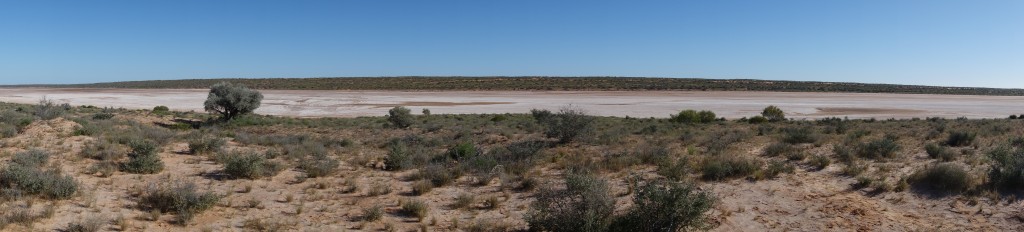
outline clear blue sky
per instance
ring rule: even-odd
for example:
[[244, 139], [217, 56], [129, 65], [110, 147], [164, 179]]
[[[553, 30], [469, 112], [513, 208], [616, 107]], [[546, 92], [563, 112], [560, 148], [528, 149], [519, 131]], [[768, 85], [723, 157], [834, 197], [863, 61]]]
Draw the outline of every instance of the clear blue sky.
[[52, 1], [0, 1], [0, 84], [49, 83], [84, 83], [133, 80], [247, 77], [311, 77], [426, 75], [531, 75], [576, 76], [596, 75], [801, 80], [1024, 88], [1024, 0], [948, 1], [944, 0], [770, 1], [553, 1], [549, 0], [377, 1]]

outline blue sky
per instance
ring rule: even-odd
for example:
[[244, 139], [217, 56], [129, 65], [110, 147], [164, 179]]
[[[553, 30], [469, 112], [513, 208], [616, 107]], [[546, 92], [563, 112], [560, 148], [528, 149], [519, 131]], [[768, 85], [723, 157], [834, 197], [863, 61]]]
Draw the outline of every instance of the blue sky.
[[637, 76], [800, 80], [1024, 88], [1024, 1], [1012, 0], [955, 1], [937, 0], [922, 1], [874, 0], [842, 1], [819, 0], [797, 1], [478, 1], [37, 1], [0, 1], [0, 84], [51, 83], [85, 83], [132, 80], [245, 77], [323, 77], [346, 76], [461, 75]]

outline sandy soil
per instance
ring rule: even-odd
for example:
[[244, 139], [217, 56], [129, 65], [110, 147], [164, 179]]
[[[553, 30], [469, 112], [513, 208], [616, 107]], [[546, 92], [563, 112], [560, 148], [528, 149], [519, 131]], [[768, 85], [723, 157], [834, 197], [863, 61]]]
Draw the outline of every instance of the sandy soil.
[[[1024, 97], [905, 94], [819, 93], [697, 91], [454, 91], [432, 92], [390, 91], [315, 91], [293, 90], [263, 90], [265, 97], [262, 107], [256, 111], [261, 114], [306, 117], [348, 117], [385, 115], [388, 108], [401, 105], [412, 108], [416, 114], [423, 108], [429, 108], [433, 113], [454, 114], [483, 113], [524, 113], [534, 108], [554, 109], [571, 104], [579, 106], [593, 114], [605, 116], [666, 117], [683, 109], [705, 109], [715, 111], [720, 117], [737, 118], [757, 115], [766, 105], [778, 105], [793, 118], [849, 117], [854, 118], [893, 118], [934, 117], [1002, 118], [1012, 114], [1024, 113]], [[201, 111], [208, 90], [194, 89], [60, 89], [17, 88], [13, 89], [0, 89], [0, 102], [34, 103], [43, 97], [60, 102], [75, 105], [87, 105], [147, 109], [160, 105], [169, 106], [172, 110]]]

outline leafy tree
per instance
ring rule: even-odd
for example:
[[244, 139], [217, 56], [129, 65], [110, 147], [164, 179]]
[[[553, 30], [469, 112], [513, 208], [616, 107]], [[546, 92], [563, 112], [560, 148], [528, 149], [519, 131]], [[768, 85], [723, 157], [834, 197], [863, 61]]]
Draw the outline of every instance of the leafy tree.
[[786, 120], [785, 115], [785, 113], [778, 107], [773, 105], [769, 105], [771, 106], [766, 107], [761, 114], [762, 114], [762, 116], [773, 122], [782, 121]]
[[231, 120], [238, 116], [251, 113], [259, 107], [264, 96], [257, 91], [249, 88], [243, 85], [238, 85], [226, 82], [222, 82], [212, 86], [207, 99], [204, 104], [206, 111], [222, 115], [224, 120]]

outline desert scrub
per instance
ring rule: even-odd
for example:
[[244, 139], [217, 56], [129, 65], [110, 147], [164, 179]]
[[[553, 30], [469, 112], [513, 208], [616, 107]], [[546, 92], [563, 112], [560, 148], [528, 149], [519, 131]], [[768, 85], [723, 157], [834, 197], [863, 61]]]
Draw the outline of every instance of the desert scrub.
[[887, 135], [882, 138], [863, 143], [858, 146], [857, 154], [861, 157], [872, 159], [895, 158], [899, 149], [899, 145], [897, 143], [897, 138], [891, 135]]
[[363, 209], [363, 214], [362, 219], [365, 221], [371, 222], [380, 220], [383, 217], [384, 213], [383, 207], [379, 206], [380, 205], [376, 205], [371, 207]]
[[807, 164], [814, 168], [816, 170], [821, 170], [825, 168], [831, 164], [831, 160], [828, 156], [822, 155], [818, 154], [820, 155], [813, 155], [807, 162]]
[[565, 177], [565, 188], [556, 188], [549, 186], [543, 188], [537, 192], [536, 198], [525, 218], [531, 229], [539, 231], [606, 231], [611, 223], [615, 202], [613, 197], [609, 195], [607, 183], [603, 180], [586, 173], [576, 173], [570, 172]]
[[429, 180], [420, 180], [422, 181], [417, 181], [413, 183], [411, 187], [412, 189], [412, 194], [416, 196], [420, 196], [430, 192], [434, 187], [434, 183], [433, 185]]
[[783, 128], [783, 134], [782, 141], [786, 143], [793, 144], [810, 143], [814, 143], [818, 141], [818, 135], [814, 133], [812, 127], [806, 126], [800, 126], [802, 127], [790, 128]]
[[955, 132], [951, 132], [946, 141], [946, 145], [954, 147], [958, 147], [967, 146], [973, 144], [975, 140], [977, 135], [976, 133], [961, 131], [957, 131]]
[[538, 123], [545, 126], [544, 134], [549, 138], [557, 139], [561, 143], [566, 143], [575, 142], [581, 140], [586, 136], [591, 135], [594, 129], [593, 125], [596, 118], [587, 114], [584, 110], [574, 106], [564, 106], [556, 113], [544, 112], [547, 110], [536, 110], [535, 117]]
[[305, 172], [306, 177], [313, 178], [328, 176], [336, 172], [341, 162], [324, 154], [318, 154], [310, 157], [305, 158], [298, 164], [297, 168]]
[[[47, 170], [43, 170], [37, 167], [28, 166], [14, 165], [0, 170], [0, 186], [4, 187], [6, 191], [15, 191], [30, 195], [37, 195], [49, 199], [67, 199], [73, 196], [78, 190], [78, 182], [72, 177], [68, 175], [62, 175], [58, 169]], [[6, 193], [2, 195], [12, 195]]]
[[702, 111], [691, 110], [687, 110], [682, 110], [679, 114], [671, 115], [670, 121], [677, 123], [690, 123], [694, 124], [699, 123], [708, 123], [716, 121], [716, 114], [711, 111], [702, 110]]
[[610, 231], [689, 231], [706, 230], [712, 228], [711, 219], [708, 213], [717, 202], [717, 198], [710, 192], [701, 190], [691, 184], [685, 184], [673, 182], [653, 181], [644, 184], [638, 188], [633, 198], [633, 205], [628, 212], [614, 220]]
[[81, 152], [81, 156], [87, 158], [103, 161], [115, 161], [123, 158], [128, 151], [119, 144], [111, 142], [106, 139], [96, 139], [86, 144]]
[[145, 210], [157, 210], [162, 213], [173, 213], [177, 214], [177, 219], [176, 223], [183, 225], [190, 221], [195, 215], [213, 207], [216, 202], [220, 200], [221, 196], [216, 194], [207, 192], [205, 193], [197, 192], [195, 184], [178, 181], [171, 181], [169, 182], [151, 183], [144, 191], [138, 199], [138, 205]]
[[794, 151], [795, 149], [792, 145], [785, 143], [773, 143], [765, 147], [763, 152], [765, 156], [774, 157], [787, 154]]
[[129, 146], [132, 151], [128, 154], [129, 160], [121, 165], [122, 171], [139, 174], [151, 174], [160, 172], [164, 169], [164, 165], [157, 152], [156, 144], [147, 140], [137, 139], [129, 142]]
[[991, 182], [994, 186], [1007, 189], [1024, 189], [1024, 150], [1002, 147], [989, 153], [988, 157], [991, 161], [991, 168], [988, 175]]
[[407, 108], [400, 106], [396, 106], [388, 111], [388, 115], [387, 119], [394, 127], [399, 128], [408, 128], [414, 123], [415, 119], [413, 115], [411, 115], [411, 111]]
[[276, 162], [272, 161], [266, 159], [265, 155], [254, 153], [249, 153], [245, 154], [228, 154], [224, 164], [224, 172], [229, 175], [236, 178], [258, 179], [258, 178], [274, 176], [283, 169], [282, 165]]
[[226, 143], [224, 139], [212, 135], [208, 132], [195, 132], [188, 135], [187, 141], [190, 153], [195, 154], [204, 154], [212, 152], [216, 152], [220, 150], [222, 146]]
[[408, 199], [402, 202], [400, 212], [404, 215], [417, 218], [419, 221], [423, 221], [424, 217], [425, 219], [429, 212], [429, 206], [422, 201], [414, 199]]
[[765, 179], [773, 179], [784, 173], [792, 174], [795, 170], [795, 167], [791, 164], [784, 162], [780, 160], [773, 160], [768, 163], [765, 169], [754, 172], [754, 178], [752, 178], [756, 180]]
[[20, 166], [26, 166], [38, 168], [43, 166], [47, 164], [51, 155], [49, 152], [43, 150], [37, 149], [32, 149], [30, 150], [16, 153], [11, 159], [11, 162]]
[[57, 118], [62, 116], [66, 113], [71, 109], [70, 105], [66, 103], [61, 104], [57, 104], [57, 103], [44, 97], [38, 103], [35, 107], [35, 116], [43, 120], [49, 120]]
[[944, 194], [957, 194], [973, 188], [973, 177], [959, 165], [952, 163], [939, 163], [939, 164], [927, 167], [914, 173], [910, 178], [910, 182], [920, 189], [937, 191]]
[[734, 155], [717, 155], [709, 158], [705, 161], [702, 168], [703, 178], [707, 180], [721, 180], [747, 176], [756, 172], [761, 169], [762, 162], [756, 159]]
[[930, 158], [938, 159], [944, 162], [952, 161], [956, 159], [957, 154], [950, 149], [946, 147], [934, 144], [927, 144], [925, 147], [926, 152]]
[[475, 195], [474, 195], [470, 193], [462, 193], [457, 196], [451, 206], [452, 208], [457, 209], [461, 209], [469, 207], [475, 202]]

